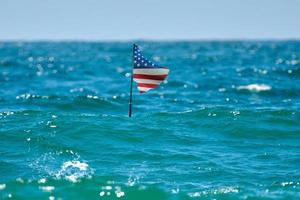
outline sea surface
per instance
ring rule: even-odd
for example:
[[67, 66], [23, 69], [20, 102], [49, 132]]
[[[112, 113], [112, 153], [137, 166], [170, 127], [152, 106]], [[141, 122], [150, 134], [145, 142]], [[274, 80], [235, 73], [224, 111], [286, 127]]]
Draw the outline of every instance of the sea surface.
[[113, 199], [153, 200], [224, 199], [228, 200], [243, 199], [263, 200], [272, 199], [300, 199], [300, 41], [209, 41], [173, 42], [135, 41], [140, 45], [145, 56], [159, 64], [170, 68], [170, 73], [167, 79], [160, 87], [143, 94], [139, 94], [135, 84], [133, 91], [133, 118], [127, 118], [133, 42], [0, 42], [0, 199], [74, 200]]

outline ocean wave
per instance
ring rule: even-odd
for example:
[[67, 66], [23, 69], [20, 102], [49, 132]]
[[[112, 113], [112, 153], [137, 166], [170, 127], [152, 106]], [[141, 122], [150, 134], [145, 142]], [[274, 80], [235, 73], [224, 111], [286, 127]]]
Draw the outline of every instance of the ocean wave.
[[296, 78], [300, 76], [300, 67], [288, 67], [290, 68], [278, 69], [275, 71], [276, 75], [277, 75], [288, 77], [292, 77], [290, 78], [294, 77]]
[[[173, 189], [169, 188], [160, 187], [156, 184], [140, 184], [132, 186], [129, 186], [119, 181], [114, 180], [110, 177], [106, 177], [96, 176], [96, 177], [78, 182], [71, 182], [59, 179], [47, 179], [47, 182], [40, 183], [36, 180], [32, 179], [23, 179], [22, 183], [15, 180], [0, 185], [0, 196], [5, 199], [13, 198], [28, 199], [95, 199], [148, 199], [171, 200], [176, 199], [180, 200], [207, 199], [227, 199], [236, 200], [241, 199], [241, 196], [247, 199], [267, 199], [271, 198], [289, 199], [299, 194], [298, 188], [299, 186], [299, 182], [293, 181], [274, 182], [270, 184], [266, 185], [258, 183], [250, 184], [246, 186], [234, 185], [215, 185], [202, 185], [201, 189], [186, 187], [188, 188], [173, 186]], [[29, 193], [24, 192], [22, 193], [18, 191], [25, 191], [33, 191]]]
[[[72, 111], [81, 110], [85, 110], [89, 109], [91, 111], [102, 109], [114, 111], [127, 102], [127, 97], [120, 95], [113, 95], [110, 97], [103, 97], [95, 95], [90, 94], [86, 95], [72, 95], [68, 96], [64, 95], [40, 95], [36, 94], [24, 93], [25, 94], [18, 95], [13, 99], [7, 98], [2, 101], [8, 105], [13, 104], [15, 109], [13, 110], [18, 111], [23, 110], [27, 108], [27, 110], [33, 110], [37, 111], [41, 110], [41, 107], [43, 111], [55, 109], [64, 110], [74, 110]], [[7, 115], [4, 112], [3, 115]]]

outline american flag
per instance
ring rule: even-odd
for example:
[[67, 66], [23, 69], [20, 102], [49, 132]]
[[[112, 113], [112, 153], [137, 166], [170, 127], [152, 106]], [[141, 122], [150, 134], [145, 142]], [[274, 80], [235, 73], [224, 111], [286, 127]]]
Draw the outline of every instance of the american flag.
[[139, 48], [135, 43], [133, 46], [133, 79], [136, 83], [137, 81], [137, 87], [141, 94], [142, 93], [149, 91], [149, 90], [154, 88], [160, 84], [167, 76], [169, 72], [169, 70], [167, 67], [163, 67], [156, 64], [150, 61], [143, 57]]

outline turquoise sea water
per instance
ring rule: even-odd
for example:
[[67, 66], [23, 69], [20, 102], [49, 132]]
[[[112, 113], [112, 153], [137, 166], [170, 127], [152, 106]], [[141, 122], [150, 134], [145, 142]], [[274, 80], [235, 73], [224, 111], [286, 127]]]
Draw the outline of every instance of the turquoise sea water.
[[300, 41], [265, 42], [251, 41], [238, 42], [138, 42], [146, 56], [165, 66], [169, 66], [171, 71], [167, 81], [158, 88], [141, 95], [134, 86], [133, 103], [133, 118], [127, 118], [129, 85], [130, 81], [132, 43], [44, 42], [27, 43], [19, 42], [0, 42], [0, 199], [133, 199], [170, 200], [196, 199], [300, 199]]

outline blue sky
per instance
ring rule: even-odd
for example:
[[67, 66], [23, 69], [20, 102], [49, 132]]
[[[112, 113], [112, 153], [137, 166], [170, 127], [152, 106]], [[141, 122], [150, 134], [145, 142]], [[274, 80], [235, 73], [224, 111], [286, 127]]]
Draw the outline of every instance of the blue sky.
[[120, 40], [143, 39], [165, 40], [184, 39], [192, 40], [199, 39], [300, 39], [300, 0], [106, 0], [0, 0], [0, 40]]

